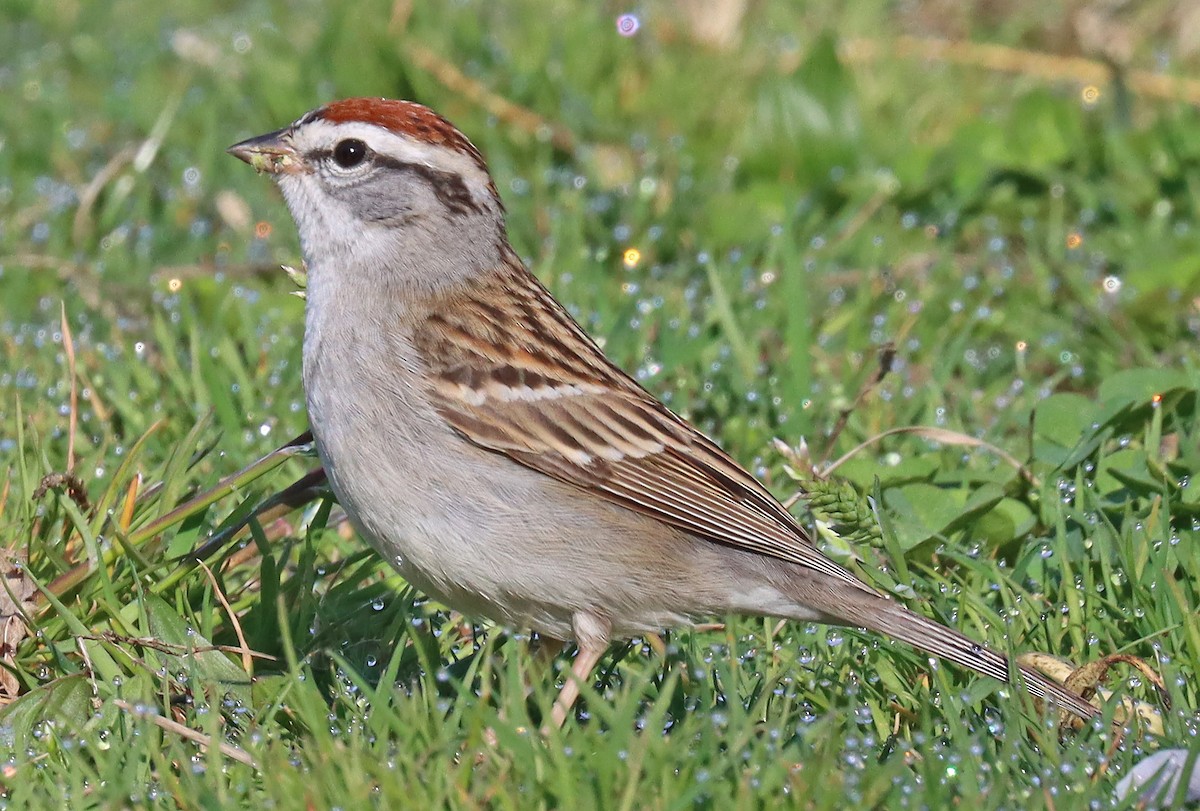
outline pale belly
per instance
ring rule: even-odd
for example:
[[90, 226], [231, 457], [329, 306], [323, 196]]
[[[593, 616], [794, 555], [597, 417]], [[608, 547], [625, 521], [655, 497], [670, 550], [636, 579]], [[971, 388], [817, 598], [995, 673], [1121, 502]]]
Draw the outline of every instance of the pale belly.
[[464, 614], [571, 639], [571, 619], [576, 612], [600, 610], [614, 619], [614, 630], [629, 635], [688, 622], [693, 618], [646, 575], [654, 566], [636, 536], [645, 534], [641, 516], [590, 498], [588, 510], [563, 507], [579, 497], [572, 488], [462, 440], [402, 381], [392, 381], [390, 396], [373, 406], [349, 395], [346, 383], [335, 374], [308, 380], [308, 404], [318, 450], [336, 496], [362, 536], [415, 587]]
[[768, 584], [779, 565], [663, 526], [658, 521], [567, 485], [498, 454], [478, 448], [454, 433], [422, 396], [414, 374], [391, 356], [390, 367], [322, 363], [306, 344], [305, 381], [310, 420], [333, 491], [362, 536], [415, 587], [464, 614], [565, 639], [573, 638], [572, 618], [582, 613], [607, 618], [615, 636], [631, 636], [731, 612], [747, 611], [818, 619], [819, 614], [799, 607]]

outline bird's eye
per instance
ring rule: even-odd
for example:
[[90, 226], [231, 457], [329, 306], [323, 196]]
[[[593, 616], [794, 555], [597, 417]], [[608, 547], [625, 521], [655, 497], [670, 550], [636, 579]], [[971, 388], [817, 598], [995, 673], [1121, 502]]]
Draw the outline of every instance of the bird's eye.
[[337, 143], [333, 149], [332, 156], [335, 163], [343, 169], [350, 169], [360, 164], [366, 159], [367, 147], [365, 143], [358, 139], [346, 139]]

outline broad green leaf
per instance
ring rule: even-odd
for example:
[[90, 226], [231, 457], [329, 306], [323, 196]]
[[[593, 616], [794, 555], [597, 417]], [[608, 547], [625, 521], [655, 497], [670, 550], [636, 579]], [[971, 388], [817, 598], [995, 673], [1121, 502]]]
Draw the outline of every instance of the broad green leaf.
[[893, 525], [902, 548], [906, 551], [931, 538], [942, 531], [960, 516], [967, 499], [966, 494], [960, 490], [950, 490], [923, 483], [912, 483], [897, 487], [885, 489], [883, 493], [887, 508], [893, 513]]
[[1137, 368], [1118, 371], [1102, 380], [1097, 391], [1097, 398], [1100, 402], [1109, 403], [1148, 404], [1154, 396], [1179, 388], [1195, 388], [1196, 382], [1177, 370], [1165, 369]]
[[188, 623], [168, 604], [157, 596], [145, 594], [140, 603], [130, 603], [126, 608], [126, 614], [131, 621], [142, 610], [149, 621], [149, 629], [153, 638], [169, 648], [148, 651], [147, 655], [156, 657], [174, 673], [182, 666], [204, 680], [218, 685], [223, 693], [231, 694], [249, 704], [250, 678], [244, 670], [232, 661], [227, 653], [211, 649], [213, 644]]

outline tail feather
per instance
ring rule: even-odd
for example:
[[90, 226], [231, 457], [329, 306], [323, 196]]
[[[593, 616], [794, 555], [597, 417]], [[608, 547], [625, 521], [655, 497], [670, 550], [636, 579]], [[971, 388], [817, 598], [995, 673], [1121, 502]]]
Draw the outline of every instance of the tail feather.
[[[898, 604], [881, 597], [876, 599], [855, 600], [845, 618], [853, 623], [903, 641], [921, 650], [1001, 681], [1009, 681], [1009, 663], [1007, 657], [948, 627], [910, 611]], [[1085, 720], [1099, 716], [1099, 710], [1082, 697], [1032, 669], [1019, 666], [1026, 689], [1036, 697], [1056, 703], [1059, 707]]]

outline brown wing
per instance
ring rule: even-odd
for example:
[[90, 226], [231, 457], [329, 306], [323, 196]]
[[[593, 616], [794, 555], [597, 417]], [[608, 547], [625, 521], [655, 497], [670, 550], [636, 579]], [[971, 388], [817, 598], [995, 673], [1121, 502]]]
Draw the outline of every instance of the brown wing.
[[612, 364], [545, 289], [515, 260], [501, 274], [478, 282], [437, 303], [417, 329], [416, 342], [433, 377], [431, 392], [442, 416], [460, 433], [477, 446], [505, 455], [523, 465], [712, 541], [797, 563], [870, 590], [855, 577], [821, 553], [782, 505], [754, 478], [710, 440], [673, 413]]

